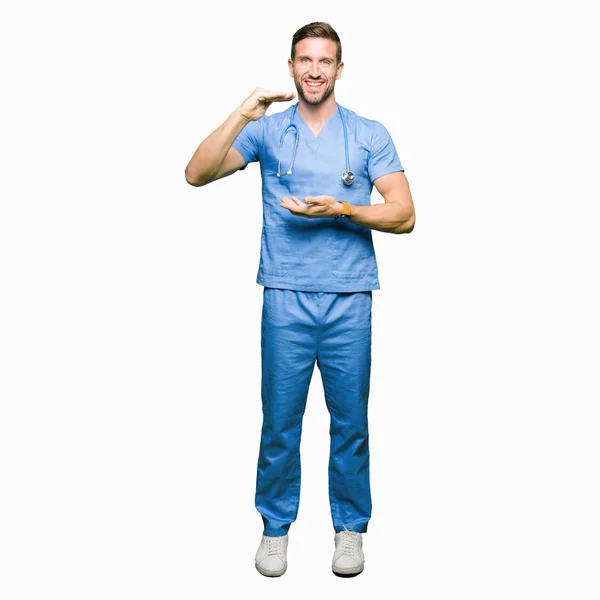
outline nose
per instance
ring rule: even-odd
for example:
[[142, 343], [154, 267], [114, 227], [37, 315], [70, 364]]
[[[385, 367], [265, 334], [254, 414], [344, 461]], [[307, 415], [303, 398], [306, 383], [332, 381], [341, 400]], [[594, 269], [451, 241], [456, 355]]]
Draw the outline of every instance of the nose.
[[318, 61], [317, 63], [313, 62], [310, 71], [311, 76], [316, 79], [319, 78], [320, 73], [320, 69]]

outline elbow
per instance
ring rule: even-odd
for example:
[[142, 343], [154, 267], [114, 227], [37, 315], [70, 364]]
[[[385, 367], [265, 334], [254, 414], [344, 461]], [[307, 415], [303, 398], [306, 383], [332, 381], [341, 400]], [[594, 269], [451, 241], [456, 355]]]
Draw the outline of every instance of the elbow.
[[187, 183], [192, 186], [196, 187], [200, 187], [206, 183], [202, 181], [190, 171], [186, 167], [185, 174], [185, 178]]
[[187, 183], [195, 187], [199, 187], [197, 183], [194, 179], [191, 173], [192, 172], [189, 172], [187, 167], [186, 166], [185, 173], [185, 179]]
[[415, 224], [415, 216], [413, 212], [412, 214], [397, 227], [394, 233], [399, 234], [405, 234], [410, 233], [413, 231]]

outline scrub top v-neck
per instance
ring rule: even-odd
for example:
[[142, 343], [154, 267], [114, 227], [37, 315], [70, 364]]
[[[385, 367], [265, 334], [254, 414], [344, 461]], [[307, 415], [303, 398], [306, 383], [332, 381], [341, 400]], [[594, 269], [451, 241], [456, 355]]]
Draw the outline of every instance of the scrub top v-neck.
[[[279, 205], [283, 196], [295, 196], [303, 202], [305, 196], [328, 195], [355, 205], [369, 205], [374, 180], [382, 175], [404, 170], [390, 135], [381, 123], [359, 116], [354, 112], [340, 106], [346, 122], [350, 168], [356, 177], [349, 187], [342, 181], [341, 175], [347, 169], [343, 127], [338, 109], [324, 124], [318, 134], [314, 134], [296, 110], [293, 123], [298, 127], [299, 137], [292, 174], [277, 177], [278, 158], [281, 133], [290, 122], [293, 105], [284, 111], [249, 122], [239, 134], [233, 144], [247, 163], [259, 161], [262, 175], [263, 225], [257, 283], [266, 287], [303, 291], [346, 292], [368, 291], [380, 288], [371, 229], [356, 224], [346, 219], [328, 217], [311, 219], [295, 215]], [[294, 130], [290, 129], [281, 148], [281, 172], [287, 172], [293, 155], [295, 139]]]

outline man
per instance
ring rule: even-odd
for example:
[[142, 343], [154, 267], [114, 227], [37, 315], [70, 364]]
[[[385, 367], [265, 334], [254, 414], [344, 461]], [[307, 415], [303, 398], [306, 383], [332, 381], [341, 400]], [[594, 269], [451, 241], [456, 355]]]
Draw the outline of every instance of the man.
[[[265, 576], [281, 576], [287, 568], [288, 529], [298, 514], [300, 484], [300, 441], [303, 415], [315, 361], [320, 369], [330, 421], [329, 497], [336, 542], [331, 570], [338, 576], [357, 576], [364, 568], [362, 538], [371, 516], [367, 408], [370, 380], [372, 291], [380, 288], [371, 230], [400, 234], [412, 231], [415, 222], [414, 207], [405, 173], [388, 132], [381, 123], [361, 117], [336, 103], [333, 89], [343, 70], [340, 38], [328, 23], [316, 22], [302, 27], [293, 35], [289, 71], [298, 92], [298, 104], [266, 117], [266, 109], [274, 102], [290, 101], [296, 94], [257, 89], [197, 149], [186, 169], [186, 181], [198, 187], [244, 169], [249, 162], [260, 161], [263, 184], [263, 226], [257, 283], [264, 286], [261, 341], [263, 422], [257, 472], [256, 507], [262, 516], [264, 531], [255, 559], [256, 568]], [[385, 204], [369, 205], [373, 183], [385, 199]]]

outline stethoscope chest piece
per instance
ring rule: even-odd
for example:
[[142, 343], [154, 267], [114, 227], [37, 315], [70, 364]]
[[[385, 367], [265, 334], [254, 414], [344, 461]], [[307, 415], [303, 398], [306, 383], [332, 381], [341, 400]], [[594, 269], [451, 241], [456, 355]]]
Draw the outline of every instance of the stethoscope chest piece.
[[353, 183], [354, 179], [354, 174], [350, 171], [345, 171], [342, 175], [342, 181], [348, 186], [349, 186]]

